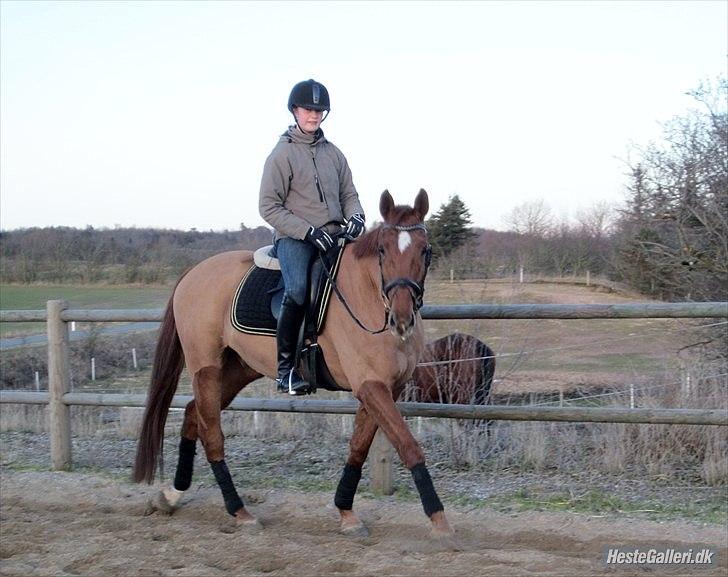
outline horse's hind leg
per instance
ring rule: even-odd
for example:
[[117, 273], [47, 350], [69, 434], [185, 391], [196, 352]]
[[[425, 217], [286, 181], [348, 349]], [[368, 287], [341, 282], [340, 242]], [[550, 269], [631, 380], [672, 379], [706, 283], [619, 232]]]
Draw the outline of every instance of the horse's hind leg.
[[[173, 484], [168, 488], [163, 490], [159, 496], [156, 504], [158, 508], [169, 512], [173, 511], [184, 493], [191, 485], [196, 447], [196, 443], [199, 436], [198, 427], [198, 414], [196, 401], [192, 400], [186, 407], [181, 434], [177, 467]], [[262, 376], [241, 363], [239, 357], [229, 349], [224, 356], [224, 362], [221, 372], [221, 408], [226, 408], [240, 391], [248, 384]]]

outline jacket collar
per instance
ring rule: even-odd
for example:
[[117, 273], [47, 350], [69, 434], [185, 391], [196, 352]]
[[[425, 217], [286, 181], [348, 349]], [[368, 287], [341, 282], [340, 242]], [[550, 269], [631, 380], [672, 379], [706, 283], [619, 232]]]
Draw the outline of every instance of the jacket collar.
[[326, 140], [323, 132], [320, 128], [313, 134], [308, 134], [302, 131], [296, 124], [289, 126], [288, 130], [281, 136], [281, 138], [293, 143], [300, 144], [315, 145]]

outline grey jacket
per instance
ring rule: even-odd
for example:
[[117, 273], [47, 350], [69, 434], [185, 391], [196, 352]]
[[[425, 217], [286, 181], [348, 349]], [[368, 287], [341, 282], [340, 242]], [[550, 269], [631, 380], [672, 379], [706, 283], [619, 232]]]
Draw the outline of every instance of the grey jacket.
[[263, 219], [275, 229], [275, 238], [288, 237], [303, 239], [311, 226], [324, 228], [330, 233], [338, 232], [342, 224], [354, 214], [363, 212], [347, 161], [342, 152], [325, 138], [321, 129], [314, 135], [305, 134], [295, 124], [285, 132], [265, 162], [259, 197], [259, 212]]

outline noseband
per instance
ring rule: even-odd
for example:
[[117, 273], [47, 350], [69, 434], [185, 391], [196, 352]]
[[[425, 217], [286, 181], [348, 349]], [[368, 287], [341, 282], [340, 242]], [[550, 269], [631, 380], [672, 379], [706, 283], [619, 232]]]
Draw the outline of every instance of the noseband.
[[[418, 312], [423, 305], [424, 293], [425, 289], [424, 282], [431, 262], [432, 252], [431, 246], [428, 243], [425, 254], [425, 272], [423, 279], [420, 283], [405, 277], [399, 277], [392, 280], [385, 284], [383, 272], [383, 254], [381, 250], [379, 253], [379, 263], [381, 279], [381, 290], [386, 312], [388, 313], [391, 309], [391, 300], [390, 293], [395, 289], [399, 287], [406, 287], [410, 293], [413, 301], [414, 312]], [[381, 229], [392, 229], [401, 232], [407, 232], [415, 230], [423, 230], [427, 236], [427, 229], [423, 223], [419, 223], [412, 225], [399, 225], [383, 224]]]

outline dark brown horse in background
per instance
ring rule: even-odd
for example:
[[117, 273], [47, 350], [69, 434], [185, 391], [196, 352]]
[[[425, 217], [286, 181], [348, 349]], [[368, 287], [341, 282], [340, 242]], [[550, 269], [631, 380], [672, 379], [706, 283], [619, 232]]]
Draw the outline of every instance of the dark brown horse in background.
[[[426, 466], [424, 454], [394, 402], [395, 392], [411, 378], [424, 347], [422, 322], [419, 314], [431, 250], [423, 221], [429, 206], [427, 194], [421, 189], [412, 206], [396, 206], [389, 192], [382, 193], [379, 209], [384, 222], [344, 249], [336, 283], [354, 315], [349, 314], [339, 298], [331, 300], [325, 325], [318, 339], [332, 377], [340, 386], [351, 391], [361, 403], [356, 415], [349, 455], [335, 495], [343, 532], [359, 534], [367, 532], [352, 507], [362, 468], [377, 429], [382, 429], [411, 473], [435, 536], [450, 536], [452, 532]], [[241, 524], [258, 524], [239, 496], [226, 463], [220, 413], [246, 385], [264, 375], [273, 378], [276, 374], [276, 343], [273, 337], [241, 333], [232, 326], [230, 311], [235, 288], [254, 262], [251, 251], [233, 251], [210, 257], [187, 272], [176, 285], [160, 328], [149, 392], [139, 440], [133, 478], [138, 482], [152, 482], [159, 464], [166, 417], [184, 365], [192, 377], [193, 400], [187, 405], [182, 427], [178, 463], [173, 484], [156, 495], [157, 507], [172, 511], [191, 482], [197, 439], [201, 442], [223, 496], [227, 511]], [[382, 331], [366, 331], [359, 324]]]
[[469, 404], [483, 405], [488, 404], [496, 365], [495, 356], [491, 348], [486, 343], [473, 336], [457, 332], [428, 343], [413, 374], [412, 380], [408, 382], [399, 395], [398, 400], [406, 401], [436, 403]]

